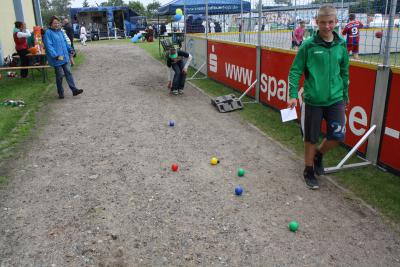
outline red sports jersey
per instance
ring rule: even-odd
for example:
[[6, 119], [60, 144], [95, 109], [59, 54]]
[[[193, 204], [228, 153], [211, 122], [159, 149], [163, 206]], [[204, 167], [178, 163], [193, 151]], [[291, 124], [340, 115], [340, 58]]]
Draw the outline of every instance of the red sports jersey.
[[350, 45], [358, 45], [359, 43], [359, 29], [363, 28], [363, 24], [359, 21], [355, 20], [348, 23], [344, 28], [342, 32], [343, 35], [347, 35], [347, 44]]

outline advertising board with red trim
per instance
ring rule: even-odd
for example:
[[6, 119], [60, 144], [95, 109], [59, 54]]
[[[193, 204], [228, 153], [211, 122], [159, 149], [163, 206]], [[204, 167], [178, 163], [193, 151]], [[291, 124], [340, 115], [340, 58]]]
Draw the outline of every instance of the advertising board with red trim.
[[396, 169], [400, 172], [400, 130], [400, 107], [399, 103], [400, 95], [400, 71], [393, 71], [392, 76], [389, 93], [389, 98], [387, 102], [387, 106], [385, 122], [383, 132], [383, 136], [381, 144], [380, 157], [380, 162], [391, 167], [392, 168]]

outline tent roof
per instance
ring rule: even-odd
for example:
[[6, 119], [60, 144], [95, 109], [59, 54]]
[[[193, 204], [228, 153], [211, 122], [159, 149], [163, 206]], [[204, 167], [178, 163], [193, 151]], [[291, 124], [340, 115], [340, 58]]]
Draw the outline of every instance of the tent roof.
[[[177, 7], [183, 10], [185, 5], [187, 15], [192, 14], [205, 14], [205, 0], [175, 0], [160, 7], [157, 11], [157, 15], [175, 15]], [[208, 0], [208, 11], [209, 15], [223, 14], [227, 14], [240, 13], [241, 9], [241, 0]], [[249, 1], [243, 1], [243, 12], [250, 12], [251, 6]]]

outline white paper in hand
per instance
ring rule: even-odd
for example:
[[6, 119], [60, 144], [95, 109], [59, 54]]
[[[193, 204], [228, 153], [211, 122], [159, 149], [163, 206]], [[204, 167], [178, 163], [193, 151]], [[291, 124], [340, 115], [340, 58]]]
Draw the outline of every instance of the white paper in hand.
[[284, 109], [280, 110], [282, 119], [282, 122], [285, 122], [297, 119], [297, 113], [295, 108], [286, 108], [288, 109]]

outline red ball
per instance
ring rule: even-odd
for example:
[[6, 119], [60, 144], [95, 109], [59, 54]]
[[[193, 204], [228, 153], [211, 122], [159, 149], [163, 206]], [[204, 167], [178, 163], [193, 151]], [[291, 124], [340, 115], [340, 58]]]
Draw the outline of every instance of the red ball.
[[376, 39], [377, 38], [382, 38], [383, 32], [381, 31], [377, 32], [375, 34]]
[[177, 164], [172, 164], [171, 169], [174, 173], [175, 172], [178, 171], [178, 167], [179, 168]]

